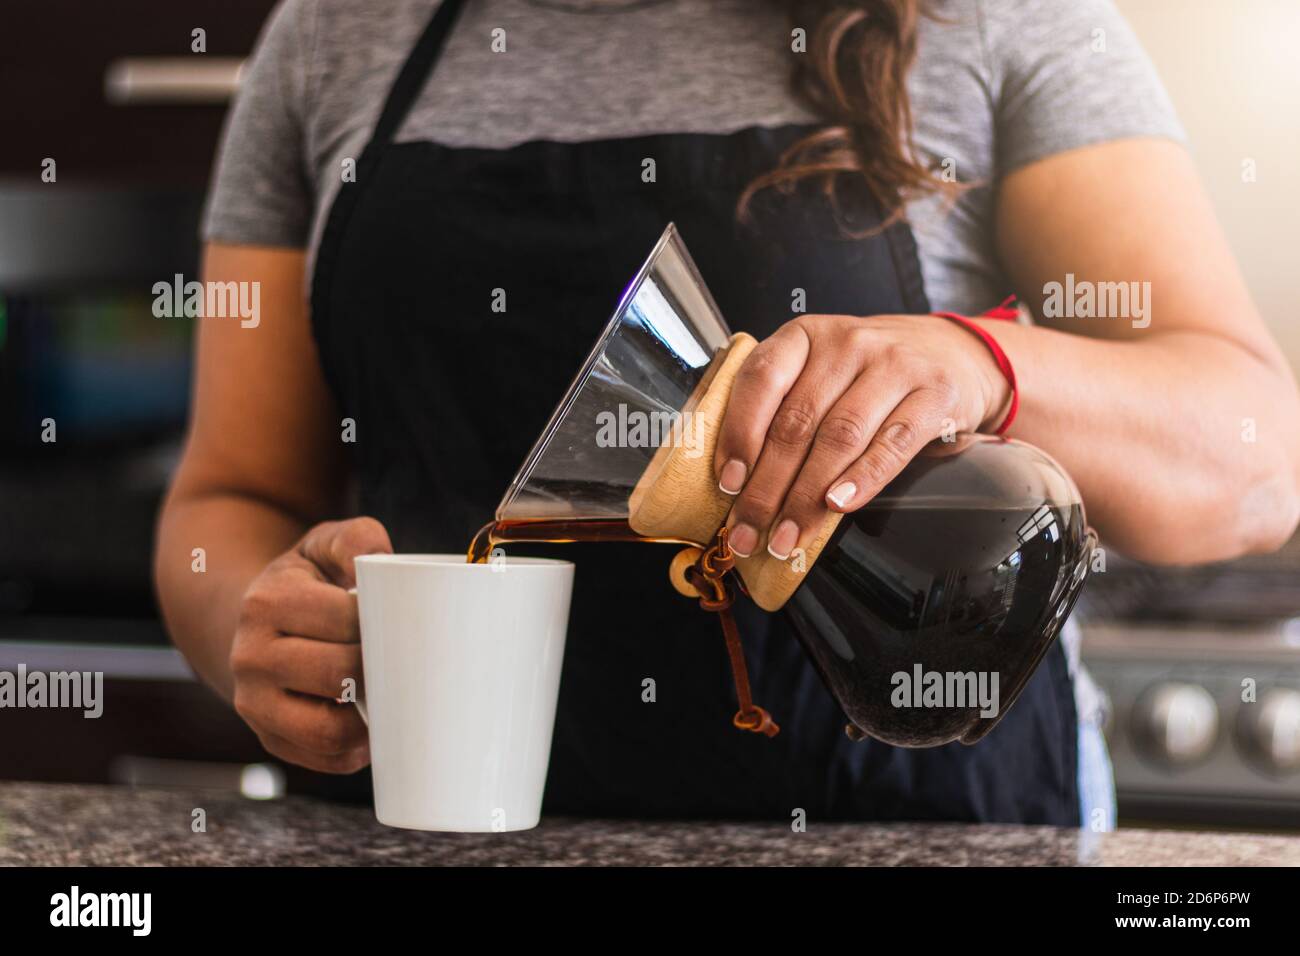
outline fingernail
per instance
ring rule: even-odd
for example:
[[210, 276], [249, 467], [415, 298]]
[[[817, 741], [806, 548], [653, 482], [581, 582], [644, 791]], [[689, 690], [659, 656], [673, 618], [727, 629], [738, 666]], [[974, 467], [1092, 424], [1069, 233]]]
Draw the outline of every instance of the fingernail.
[[787, 519], [779, 524], [769, 539], [768, 550], [771, 555], [779, 560], [785, 560], [797, 544], [799, 535], [798, 525], [794, 521]]
[[851, 501], [857, 491], [855, 483], [851, 481], [844, 481], [830, 490], [827, 494], [827, 499], [834, 505], [841, 508], [846, 507], [849, 501]]
[[742, 461], [735, 459], [730, 459], [721, 470], [719, 485], [720, 490], [729, 495], [736, 495], [742, 490], [747, 472], [746, 466]]
[[728, 542], [732, 550], [741, 557], [749, 557], [758, 543], [758, 533], [751, 525], [741, 523], [735, 526], [731, 531]]

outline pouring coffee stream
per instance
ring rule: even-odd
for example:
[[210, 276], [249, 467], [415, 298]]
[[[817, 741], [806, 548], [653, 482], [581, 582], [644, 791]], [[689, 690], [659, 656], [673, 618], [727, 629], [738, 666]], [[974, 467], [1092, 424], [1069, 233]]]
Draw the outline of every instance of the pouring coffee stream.
[[831, 514], [787, 560], [778, 560], [761, 544], [750, 557], [739, 558], [727, 547], [725, 521], [733, 500], [718, 489], [712, 465], [717, 435], [736, 372], [756, 342], [728, 329], [674, 228], [670, 225], [618, 304], [613, 317], [504, 496], [494, 519], [471, 543], [469, 560], [486, 560], [496, 544], [511, 542], [632, 541], [686, 545], [672, 563], [671, 583], [721, 619], [740, 705], [734, 724], [772, 737], [778, 729], [768, 713], [752, 703], [741, 642], [730, 607], [738, 589], [763, 610], [785, 614], [823, 683], [847, 715], [849, 736], [914, 747], [977, 741], [991, 730], [1016, 700], [1058, 633], [1081, 590], [1094, 541], [1074, 482], [1046, 453], [1018, 441], [962, 434], [931, 445], [867, 505], [851, 515]]

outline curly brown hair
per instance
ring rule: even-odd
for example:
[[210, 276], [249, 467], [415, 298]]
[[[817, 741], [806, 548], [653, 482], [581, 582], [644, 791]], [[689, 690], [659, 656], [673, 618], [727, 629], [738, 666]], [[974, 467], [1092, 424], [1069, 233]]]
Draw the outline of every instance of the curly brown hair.
[[779, 0], [786, 4], [792, 29], [806, 29], [807, 52], [794, 52], [793, 91], [829, 124], [798, 141], [784, 152], [775, 168], [750, 182], [737, 203], [742, 222], [749, 218], [751, 200], [760, 191], [771, 187], [789, 193], [803, 180], [816, 179], [837, 213], [841, 211], [839, 192], [845, 176], [857, 177], [881, 210], [884, 219], [877, 232], [902, 218], [907, 200], [933, 192], [955, 193], [956, 184], [942, 181], [917, 157], [914, 145], [911, 107], [906, 81], [917, 54], [917, 26], [924, 0]]

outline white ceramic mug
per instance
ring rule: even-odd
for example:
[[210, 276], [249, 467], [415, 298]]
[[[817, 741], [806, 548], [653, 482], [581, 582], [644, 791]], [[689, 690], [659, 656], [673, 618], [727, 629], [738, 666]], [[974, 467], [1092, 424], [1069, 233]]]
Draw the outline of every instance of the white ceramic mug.
[[511, 557], [483, 564], [469, 564], [463, 555], [365, 555], [355, 560], [365, 686], [363, 713], [369, 725], [376, 817], [389, 826], [442, 831], [495, 831], [527, 829], [538, 824], [549, 757], [574, 572], [572, 562]]

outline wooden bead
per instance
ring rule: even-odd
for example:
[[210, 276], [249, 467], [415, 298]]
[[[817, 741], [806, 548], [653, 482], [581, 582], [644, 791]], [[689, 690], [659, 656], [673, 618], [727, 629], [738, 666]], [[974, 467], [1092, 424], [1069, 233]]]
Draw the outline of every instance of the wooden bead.
[[676, 591], [686, 597], [699, 599], [700, 595], [695, 587], [686, 579], [686, 571], [697, 562], [702, 553], [701, 549], [693, 546], [683, 548], [674, 557], [670, 565], [669, 572], [670, 581]]

